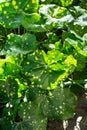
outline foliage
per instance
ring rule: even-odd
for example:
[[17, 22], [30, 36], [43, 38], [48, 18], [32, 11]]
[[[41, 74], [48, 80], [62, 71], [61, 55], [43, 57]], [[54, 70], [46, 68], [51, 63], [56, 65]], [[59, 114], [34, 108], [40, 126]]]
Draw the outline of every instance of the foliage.
[[0, 124], [1, 130], [46, 130], [47, 122], [48, 119], [60, 119], [65, 120], [70, 118], [74, 116], [77, 100], [77, 94], [83, 91], [86, 91], [87, 81], [86, 69], [87, 61], [87, 11], [82, 4], [87, 1], [85, 0], [84, 1], [80, 0], [79, 2], [72, 0], [61, 0], [57, 1], [49, 0], [20, 0], [1, 0], [0, 3], [0, 112]]

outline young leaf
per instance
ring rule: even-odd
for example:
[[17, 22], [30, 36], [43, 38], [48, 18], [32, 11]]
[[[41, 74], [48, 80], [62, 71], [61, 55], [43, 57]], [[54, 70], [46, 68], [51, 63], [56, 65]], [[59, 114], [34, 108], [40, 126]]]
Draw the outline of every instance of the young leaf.
[[73, 2], [73, 0], [60, 0], [60, 1], [63, 7], [64, 6], [66, 7], [72, 4]]

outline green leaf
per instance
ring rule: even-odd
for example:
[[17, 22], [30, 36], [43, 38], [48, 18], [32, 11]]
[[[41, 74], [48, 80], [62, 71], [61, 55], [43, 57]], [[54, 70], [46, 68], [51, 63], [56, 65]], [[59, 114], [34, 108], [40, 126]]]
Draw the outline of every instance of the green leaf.
[[39, 101], [27, 102], [21, 103], [19, 107], [18, 112], [19, 116], [23, 119], [23, 122], [28, 121], [28, 123], [31, 127], [31, 129], [29, 130], [37, 130], [41, 129], [42, 130], [46, 130], [47, 120], [48, 119], [44, 116], [43, 115], [41, 112], [40, 105], [40, 103], [42, 98], [40, 95], [40, 98], [38, 94], [39, 99], [37, 100]]
[[[63, 28], [66, 24], [71, 22], [72, 20], [73, 22], [73, 16], [72, 15], [68, 13], [67, 9], [62, 7], [58, 7], [54, 4], [48, 4], [50, 5], [45, 5], [39, 9], [40, 14], [42, 14], [44, 19], [46, 22], [45, 21], [45, 26], [50, 30], [52, 30], [54, 28]], [[60, 13], [61, 12], [63, 13]]]
[[73, 0], [60, 0], [60, 1], [63, 7], [64, 6], [66, 7], [72, 4], [73, 2]]
[[7, 92], [5, 86], [5, 82], [6, 80], [1, 79], [1, 76], [0, 79], [0, 97], [4, 99], [4, 101], [5, 101], [9, 100], [7, 98]]
[[[85, 67], [86, 63], [86, 59], [87, 55], [86, 47], [84, 42], [77, 40], [69, 38], [66, 38], [64, 44], [63, 48], [64, 46], [63, 50], [64, 48], [64, 53], [65, 51], [68, 55], [68, 53], [71, 54], [69, 53], [73, 54], [73, 55], [77, 61], [77, 66], [76, 70], [82, 71]], [[69, 52], [69, 51], [72, 47], [72, 51]], [[85, 37], [83, 37], [83, 41], [85, 40]]]
[[[85, 0], [81, 0], [80, 6], [86, 10], [87, 8], [87, 1]], [[85, 6], [84, 7], [84, 5], [85, 5]]]
[[[11, 2], [4, 2], [0, 4], [0, 8], [1, 10], [0, 14], [1, 20], [6, 28], [14, 28], [15, 26], [15, 28], [19, 26], [21, 23], [22, 18], [21, 15], [20, 16], [18, 12], [17, 14], [17, 9], [16, 11]], [[15, 5], [15, 7], [16, 7], [16, 6]]]
[[76, 14], [75, 14], [77, 17], [81, 15], [86, 13], [86, 10], [82, 8], [80, 7], [82, 6], [74, 6], [74, 8], [76, 12]]
[[[39, 87], [43, 89], [51, 88], [50, 87], [51, 83], [54, 83], [58, 77], [58, 76], [62, 74], [60, 73], [63, 73], [63, 70], [58, 70], [58, 73], [57, 71], [55, 72], [56, 71], [51, 71], [51, 69], [49, 69], [47, 64], [45, 63], [44, 58], [41, 52], [38, 52], [34, 55], [29, 56], [29, 58], [25, 64], [24, 67], [23, 72], [24, 72], [26, 73], [27, 71], [29, 76], [30, 74], [33, 83], [37, 85]], [[28, 63], [29, 61], [29, 65]]]
[[54, 4], [48, 4], [43, 6], [39, 9], [39, 13], [40, 13], [46, 16], [47, 17], [51, 17], [53, 13], [55, 8], [56, 8], [56, 5]]
[[53, 17], [58, 18], [60, 18], [68, 14], [68, 10], [66, 8], [62, 7], [58, 7], [54, 9]]
[[27, 24], [31, 24], [36, 23], [40, 20], [40, 15], [37, 13], [30, 13], [32, 14], [24, 13], [23, 11], [23, 19], [22, 24], [27, 27], [26, 23]]
[[[36, 13], [38, 8], [38, 0], [32, 0], [34, 1], [30, 0], [26, 0], [26, 2], [23, 0], [21, 0], [21, 2], [18, 0], [7, 1], [5, 0], [5, 1], [0, 3], [0, 12], [1, 10], [0, 15], [0, 19], [2, 23], [3, 23], [6, 28], [15, 28], [19, 27], [22, 23], [23, 18], [24, 20], [23, 15], [23, 11], [29, 18], [33, 19], [34, 22], [35, 19], [36, 21], [36, 16], [38, 15], [34, 14], [30, 15], [27, 13]], [[26, 19], [28, 19], [27, 17]], [[32, 21], [32, 20], [29, 20], [31, 21]]]
[[10, 75], [14, 75], [14, 76], [19, 74], [19, 72], [20, 68], [19, 63], [17, 58], [13, 56], [10, 56], [5, 59], [1, 59], [0, 61], [1, 61], [0, 67], [1, 71], [1, 75], [3, 75], [3, 78], [9, 76]]
[[39, 11], [40, 13], [46, 16], [46, 18], [52, 18], [50, 17], [56, 18], [60, 18], [68, 14], [68, 10], [64, 7], [57, 6], [56, 4], [48, 4], [43, 6], [39, 9]]
[[[13, 125], [13, 121], [8, 117], [6, 117], [6, 115], [2, 117], [0, 121], [0, 125], [2, 130], [11, 130]], [[11, 112], [9, 111], [8, 111], [9, 113]]]
[[[37, 13], [30, 13], [32, 14], [24, 13], [23, 11], [23, 18], [22, 23], [23, 27], [29, 30], [30, 31], [34, 31], [32, 30], [33, 26], [35, 31], [35, 28], [36, 30], [35, 25], [40, 19], [40, 15]], [[39, 28], [38, 27], [38, 29], [39, 29]]]
[[6, 44], [4, 50], [8, 52], [5, 53], [10, 54], [16, 55], [19, 54], [26, 54], [34, 51], [35, 50], [37, 45], [36, 44], [36, 39], [35, 35], [27, 33], [26, 33], [22, 35], [21, 36], [16, 34], [12, 34], [8, 35], [6, 42]]
[[82, 16], [78, 17], [78, 18], [74, 23], [74, 25], [79, 25], [83, 27], [87, 26], [87, 14], [84, 13]]
[[24, 23], [23, 25], [25, 29], [26, 27], [26, 31], [27, 30], [35, 32], [47, 32], [48, 29], [46, 28], [44, 24], [28, 24], [27, 22], [27, 27]]
[[[81, 39], [86, 32], [87, 28], [86, 22], [81, 20], [79, 20], [79, 18], [75, 20], [73, 24], [69, 24], [69, 29], [74, 32], [74, 34], [78, 36], [78, 38], [80, 38]], [[82, 15], [82, 17], [83, 17], [83, 16]]]
[[71, 55], [69, 56], [64, 55], [64, 54], [57, 50], [51, 50], [53, 51], [49, 51], [46, 55], [46, 53], [41, 51], [37, 51], [36, 53], [29, 55], [28, 59], [27, 60], [24, 65], [23, 69], [23, 73], [28, 76], [31, 77], [32, 85], [33, 83], [36, 87], [36, 85], [41, 88], [44, 89], [53, 89], [57, 87], [56, 84], [58, 84], [63, 80], [68, 77], [68, 76], [74, 69], [76, 65], [76, 60]]
[[49, 96], [44, 98], [44, 100], [43, 100], [41, 108], [42, 108], [44, 115], [48, 117], [48, 118], [59, 119], [65, 120], [70, 118], [74, 116], [75, 112], [74, 114], [76, 105], [76, 99], [75, 95], [71, 92], [70, 91], [69, 89], [65, 88], [58, 88], [51, 92], [49, 92]]
[[20, 4], [20, 0], [19, 1], [18, 0], [15, 0], [19, 2], [17, 3], [19, 3], [21, 9], [22, 6], [24, 10], [24, 12], [30, 13], [34, 13], [37, 12], [39, 3], [39, 0], [25, 0], [27, 1], [21, 0], [21, 4]]
[[[1, 80], [0, 83], [1, 81], [0, 89], [1, 87], [0, 97], [3, 93], [4, 94], [6, 95], [4, 97], [3, 95], [4, 101], [9, 102], [15, 99], [17, 99], [18, 95], [18, 85], [16, 81], [11, 77], [9, 77], [5, 80]], [[2, 91], [2, 94], [1, 93]]]
[[30, 125], [28, 120], [20, 122], [17, 123], [14, 123], [12, 126], [12, 130], [33, 130], [31, 125]]

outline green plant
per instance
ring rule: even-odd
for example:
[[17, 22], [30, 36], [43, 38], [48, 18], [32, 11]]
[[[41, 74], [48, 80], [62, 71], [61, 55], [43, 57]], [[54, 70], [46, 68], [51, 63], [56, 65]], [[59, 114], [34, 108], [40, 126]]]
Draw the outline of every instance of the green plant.
[[72, 0], [69, 2], [65, 0], [61, 0], [58, 2], [48, 1], [46, 4], [45, 1], [31, 0], [20, 0], [2, 0], [0, 3], [0, 35], [2, 39], [4, 35], [4, 41], [0, 40], [0, 76], [0, 102], [1, 116], [0, 118], [1, 130], [46, 130], [47, 122], [48, 119], [60, 119], [65, 120], [70, 118], [74, 116], [77, 99], [76, 94], [82, 91], [86, 91], [85, 85], [86, 87], [87, 77], [85, 71], [86, 71], [87, 53], [87, 32], [86, 34], [87, 26], [86, 20], [87, 18], [87, 11], [79, 6], [69, 6], [74, 3]]

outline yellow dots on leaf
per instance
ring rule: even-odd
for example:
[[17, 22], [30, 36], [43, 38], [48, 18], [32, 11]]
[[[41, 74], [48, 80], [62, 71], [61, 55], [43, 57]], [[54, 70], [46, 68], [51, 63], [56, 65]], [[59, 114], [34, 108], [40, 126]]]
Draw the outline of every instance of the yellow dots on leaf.
[[14, 6], [14, 9], [18, 9], [18, 6]]
[[39, 77], [38, 81], [40, 82], [41, 80]]
[[28, 4], [27, 7], [28, 8], [31, 6]]
[[27, 62], [27, 65], [31, 63], [29, 62]]
[[10, 16], [6, 16], [7, 20], [9, 17]]
[[33, 86], [34, 82], [34, 80], [32, 83]]
[[35, 0], [32, 0], [32, 3], [35, 3]]
[[4, 5], [1, 5], [1, 7], [4, 7]]
[[24, 9], [27, 10], [27, 7]]
[[7, 14], [7, 11], [2, 12], [5, 14]]
[[40, 88], [42, 88], [42, 85], [39, 85]]
[[11, 24], [12, 23], [9, 23], [9, 27]]
[[13, 7], [14, 6], [16, 5], [16, 1], [14, 0], [12, 2]]
[[21, 5], [21, 2], [19, 2], [19, 5]]
[[5, 4], [6, 8], [7, 7], [11, 4], [8, 2], [6, 3]]
[[39, 60], [38, 57], [35, 56], [35, 59], [36, 61]]
[[2, 7], [0, 7], [0, 11], [2, 11]]
[[12, 4], [14, 8], [14, 9], [18, 9], [18, 8], [17, 4], [15, 0], [13, 0], [12, 3]]
[[13, 93], [8, 94], [11, 96], [13, 96]]

